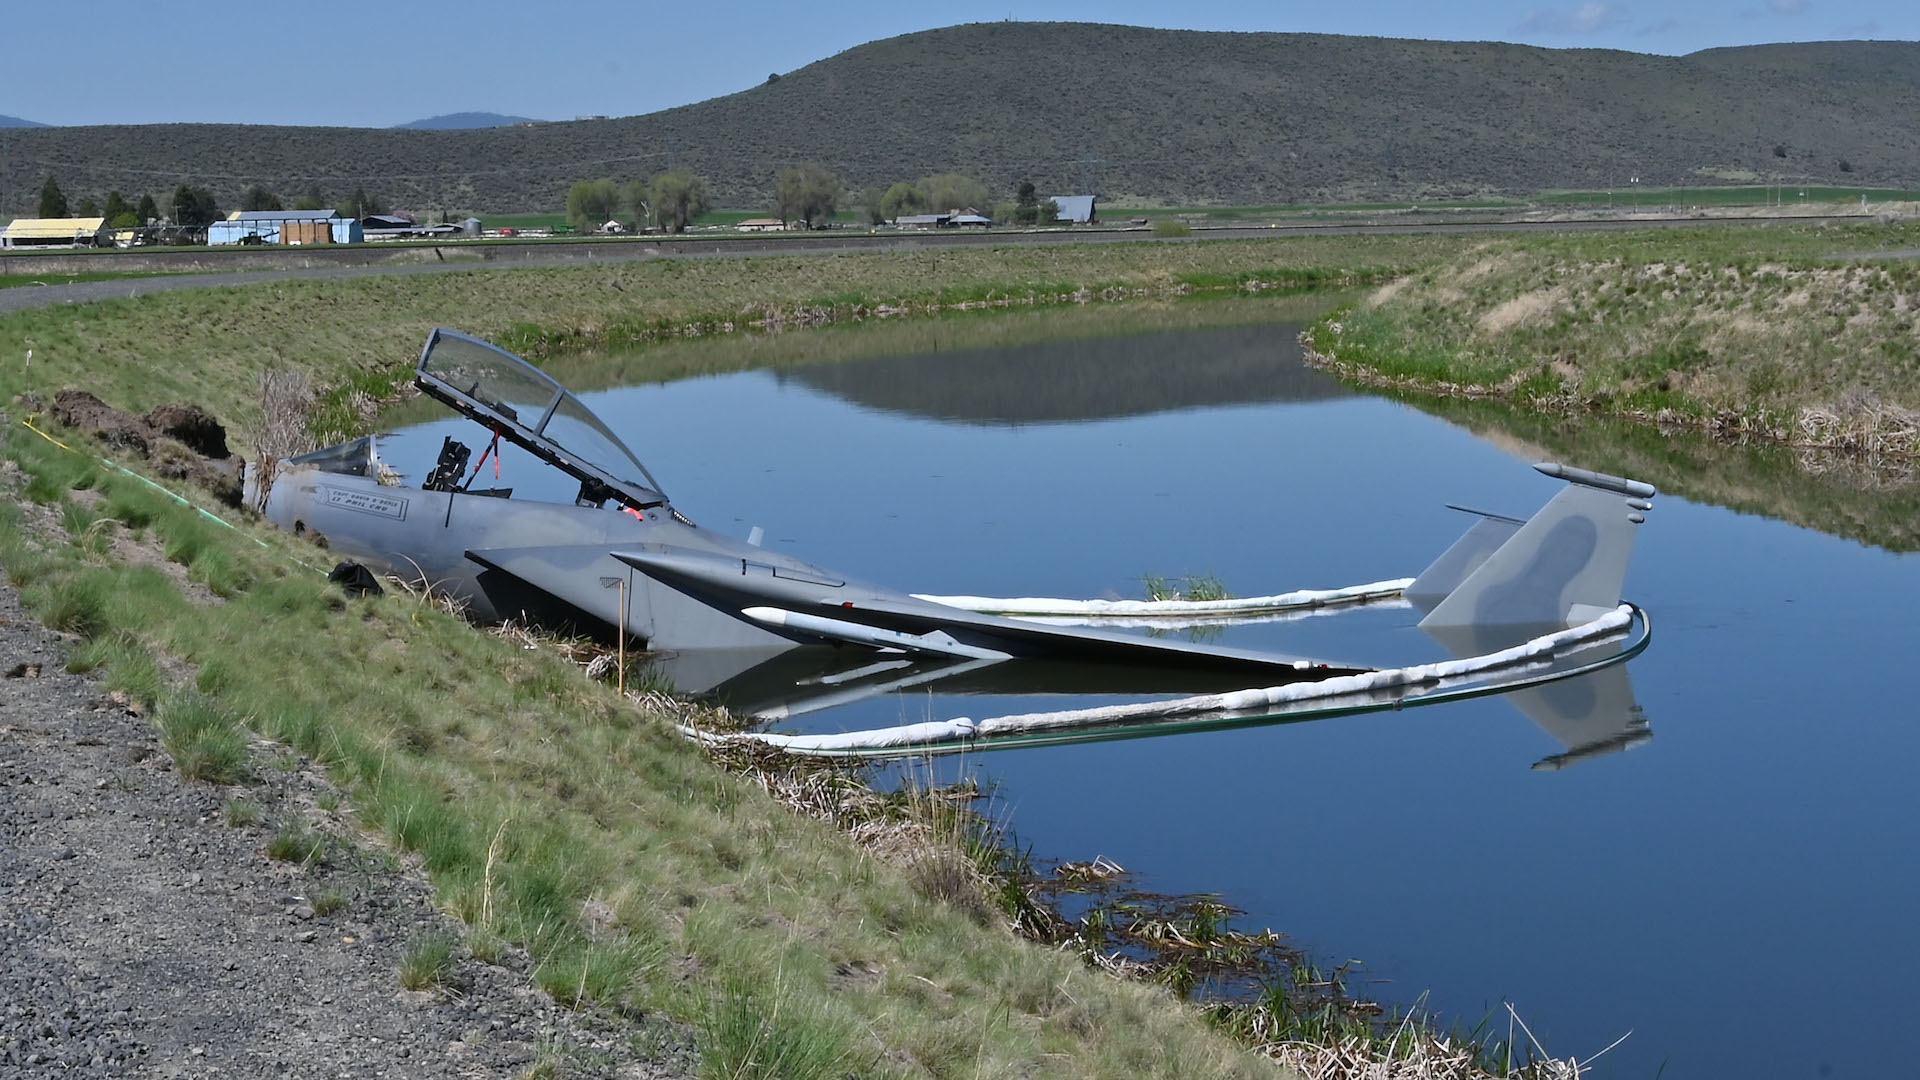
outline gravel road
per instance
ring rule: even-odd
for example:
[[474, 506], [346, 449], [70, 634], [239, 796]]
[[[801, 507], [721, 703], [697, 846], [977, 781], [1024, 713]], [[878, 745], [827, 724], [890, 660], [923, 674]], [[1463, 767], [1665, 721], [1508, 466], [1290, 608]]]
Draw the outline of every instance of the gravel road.
[[[20, 609], [16, 592], [0, 583], [0, 843], [0, 1077], [512, 1077], [544, 1062], [554, 1075], [662, 1079], [693, 1074], [689, 1039], [669, 1024], [568, 1010], [532, 987], [524, 954], [508, 954], [498, 965], [480, 964], [456, 945], [457, 966], [444, 991], [408, 992], [398, 984], [397, 967], [409, 944], [430, 933], [458, 934], [459, 926], [433, 908], [427, 882], [343, 821], [323, 772], [264, 742], [254, 746], [250, 782], [225, 789], [180, 780], [150, 721], [88, 677], [63, 672], [68, 641], [42, 628]], [[331, 838], [326, 865], [304, 868], [267, 858], [268, 839], [286, 821], [301, 820]], [[233, 828], [223, 809], [237, 795], [261, 808], [259, 822]], [[330, 893], [347, 898], [339, 911], [317, 915], [313, 898]]]

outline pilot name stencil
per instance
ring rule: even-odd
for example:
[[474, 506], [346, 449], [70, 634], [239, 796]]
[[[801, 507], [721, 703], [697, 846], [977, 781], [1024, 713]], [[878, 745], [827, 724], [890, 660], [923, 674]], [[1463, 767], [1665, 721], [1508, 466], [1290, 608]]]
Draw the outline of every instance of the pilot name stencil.
[[409, 500], [402, 498], [367, 492], [359, 492], [330, 487], [326, 489], [328, 505], [345, 509], [392, 518], [396, 520], [405, 520]]

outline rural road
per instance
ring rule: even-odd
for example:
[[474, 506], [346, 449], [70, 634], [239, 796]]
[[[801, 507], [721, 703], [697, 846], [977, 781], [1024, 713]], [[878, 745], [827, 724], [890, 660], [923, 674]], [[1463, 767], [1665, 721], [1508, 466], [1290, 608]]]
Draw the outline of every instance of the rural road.
[[[1017, 244], [1186, 243], [1209, 239], [1273, 239], [1306, 235], [1610, 231], [1744, 224], [1781, 219], [1675, 217], [1632, 219], [1591, 219], [1545, 222], [1484, 222], [1330, 225], [1204, 229], [1191, 238], [1159, 238], [1144, 230], [1076, 233], [961, 233], [914, 235], [854, 235], [717, 241], [559, 243], [498, 248], [450, 248], [458, 257], [448, 261], [179, 273], [162, 276], [0, 289], [0, 315], [28, 309], [132, 297], [183, 289], [220, 288], [290, 280], [315, 280], [663, 259], [810, 254], [844, 251], [917, 251]], [[1793, 218], [1795, 223], [1825, 223], [1860, 220], [1852, 216]], [[111, 256], [92, 256], [104, 270], [112, 267]], [[438, 248], [409, 248], [406, 252], [438, 252]]]

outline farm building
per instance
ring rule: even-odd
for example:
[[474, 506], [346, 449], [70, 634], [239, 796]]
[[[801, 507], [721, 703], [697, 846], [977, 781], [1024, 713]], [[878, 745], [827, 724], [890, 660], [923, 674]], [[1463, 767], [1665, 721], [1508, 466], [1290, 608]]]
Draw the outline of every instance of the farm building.
[[901, 228], [922, 228], [926, 229], [958, 227], [988, 228], [993, 224], [990, 219], [971, 210], [924, 214], [902, 215], [895, 218], [893, 224]]
[[1090, 195], [1064, 195], [1051, 197], [1058, 207], [1058, 221], [1076, 224], [1087, 224], [1096, 221], [1095, 203], [1098, 196]]
[[404, 239], [421, 235], [421, 228], [412, 215], [402, 213], [367, 215], [359, 221], [366, 239]]
[[206, 242], [211, 245], [256, 244], [311, 245], [362, 242], [364, 235], [359, 222], [340, 217], [335, 210], [282, 211], [235, 211], [226, 220], [210, 223]]
[[12, 221], [0, 235], [0, 247], [10, 248], [33, 247], [83, 247], [97, 244], [105, 224], [104, 217], [85, 218], [51, 218], [45, 219], [23, 218]]
[[778, 218], [753, 218], [740, 221], [736, 226], [737, 231], [785, 231], [786, 223]]

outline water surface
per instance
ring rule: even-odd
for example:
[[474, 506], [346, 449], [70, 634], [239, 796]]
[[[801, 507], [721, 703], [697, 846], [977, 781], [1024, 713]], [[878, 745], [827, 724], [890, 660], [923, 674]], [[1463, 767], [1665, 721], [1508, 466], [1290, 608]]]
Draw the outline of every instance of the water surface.
[[[1554, 1053], [1587, 1055], [1632, 1032], [1596, 1069], [1602, 1076], [1881, 1076], [1912, 1071], [1904, 1039], [1920, 905], [1920, 823], [1907, 773], [1920, 750], [1905, 681], [1920, 560], [1751, 512], [1794, 502], [1792, 484], [1728, 467], [1746, 513], [1663, 493], [1641, 534], [1627, 594], [1653, 612], [1656, 641], [1626, 672], [1653, 739], [1552, 772], [1530, 768], [1565, 746], [1503, 699], [1294, 725], [981, 755], [966, 763], [1000, 791], [1000, 809], [1039, 857], [1110, 857], [1162, 890], [1213, 892], [1331, 960], [1358, 957], [1376, 995], [1404, 1003], [1419, 997], [1468, 1024], [1508, 1000]], [[1467, 526], [1447, 502], [1528, 515], [1561, 486], [1525, 466], [1566, 420], [1488, 438], [1393, 400], [1353, 394], [1299, 366], [1292, 311], [1233, 307], [1217, 327], [1181, 308], [1164, 328], [1102, 338], [1082, 314], [1063, 344], [1031, 325], [986, 348], [961, 330], [937, 348], [611, 389], [589, 395], [695, 522], [740, 534], [763, 525], [769, 546], [913, 592], [1139, 597], [1142, 575], [1214, 574], [1241, 595], [1413, 575]], [[1403, 609], [1261, 629], [1232, 642], [1387, 662], [1442, 655]], [[848, 727], [1081, 704], [1073, 695], [961, 695], [918, 688], [803, 718], [812, 727]], [[417, 477], [444, 430], [474, 441], [457, 421], [412, 432], [386, 449]], [[532, 479], [531, 462], [510, 450], [505, 482]], [[1595, 459], [1620, 451], [1569, 436], [1567, 446]]]

